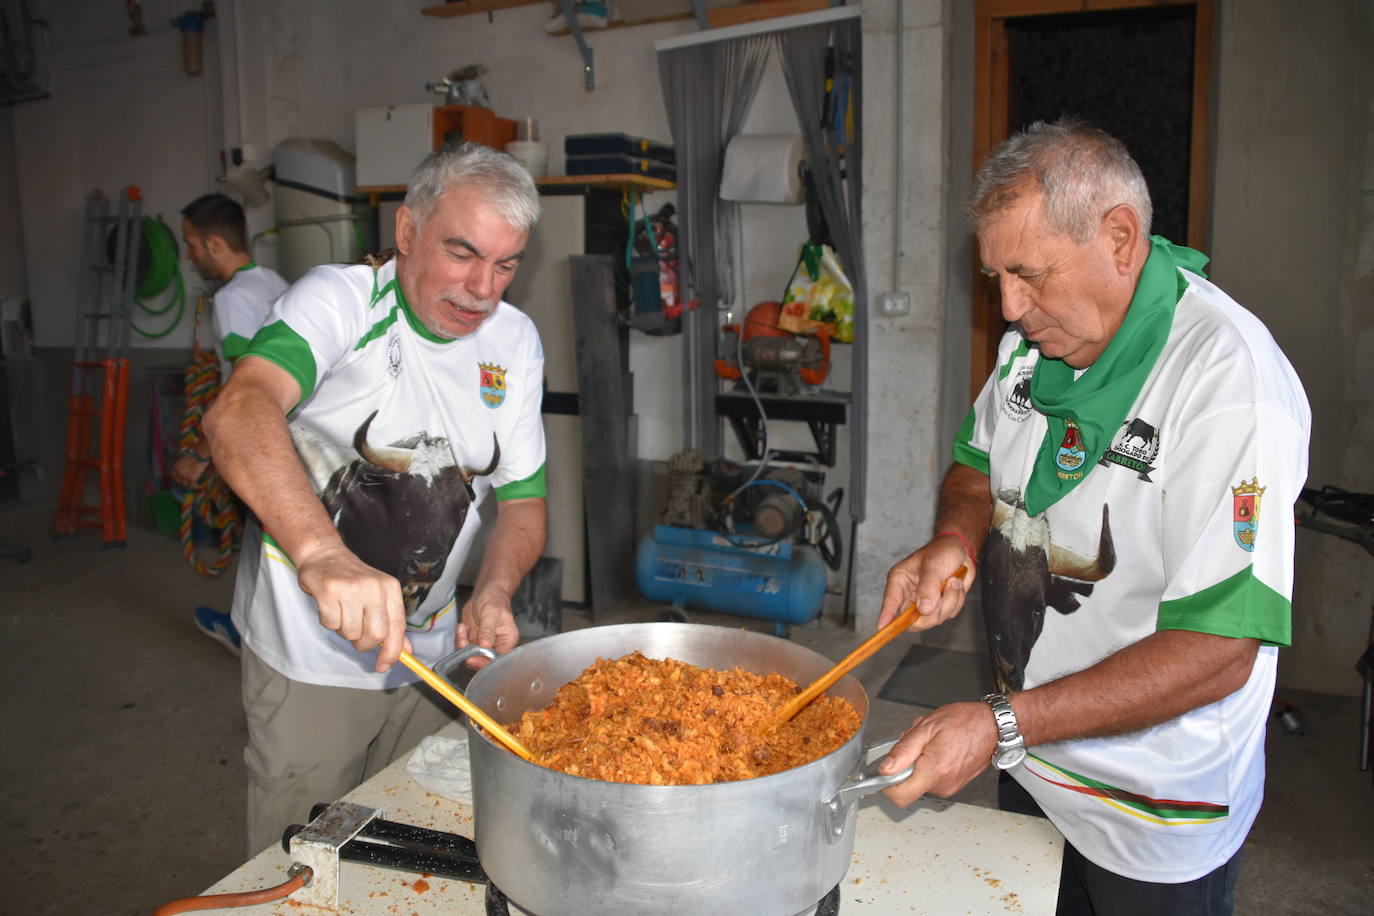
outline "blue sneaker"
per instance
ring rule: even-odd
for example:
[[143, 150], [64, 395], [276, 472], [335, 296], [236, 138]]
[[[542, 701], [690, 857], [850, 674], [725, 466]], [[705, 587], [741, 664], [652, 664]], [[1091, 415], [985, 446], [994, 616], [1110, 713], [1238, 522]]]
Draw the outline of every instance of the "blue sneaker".
[[206, 606], [200, 606], [195, 609], [193, 616], [194, 623], [203, 634], [221, 644], [236, 657], [241, 657], [240, 636], [229, 615], [218, 612]]

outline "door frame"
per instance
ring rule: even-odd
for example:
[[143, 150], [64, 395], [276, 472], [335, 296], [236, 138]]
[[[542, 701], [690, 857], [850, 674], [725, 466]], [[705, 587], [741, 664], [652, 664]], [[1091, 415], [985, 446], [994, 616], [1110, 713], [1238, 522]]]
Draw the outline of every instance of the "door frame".
[[[1186, 246], [1205, 249], [1208, 220], [1208, 181], [1210, 173], [1211, 88], [1213, 60], [1214, 0], [976, 0], [974, 18], [974, 109], [971, 175], [995, 146], [1007, 138], [1010, 70], [1006, 24], [1009, 19], [1054, 14], [1158, 8], [1165, 6], [1195, 6], [1193, 97]], [[972, 268], [970, 390], [975, 398], [992, 371], [1004, 322], [988, 294], [975, 245]]]

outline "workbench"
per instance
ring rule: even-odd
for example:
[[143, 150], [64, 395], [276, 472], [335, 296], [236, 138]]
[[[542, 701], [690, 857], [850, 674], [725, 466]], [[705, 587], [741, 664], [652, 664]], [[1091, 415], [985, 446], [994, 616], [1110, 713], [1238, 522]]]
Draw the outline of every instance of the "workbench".
[[[840, 915], [887, 916], [894, 914], [1041, 914], [1055, 911], [1063, 839], [1047, 820], [930, 798], [901, 810], [879, 795], [861, 801], [852, 864], [841, 883]], [[485, 913], [483, 885], [344, 862], [339, 872], [341, 913], [377, 916], [453, 916]], [[406, 773], [406, 758], [401, 758], [347, 795], [344, 799], [383, 810], [386, 819], [468, 836], [474, 833], [471, 807], [427, 792]], [[259, 854], [208, 889], [206, 895], [271, 887], [285, 881], [290, 860], [278, 845]], [[199, 911], [238, 916], [292, 916], [329, 911], [287, 900], [244, 908]], [[440, 731], [440, 736], [458, 736], [463, 728], [457, 722]]]

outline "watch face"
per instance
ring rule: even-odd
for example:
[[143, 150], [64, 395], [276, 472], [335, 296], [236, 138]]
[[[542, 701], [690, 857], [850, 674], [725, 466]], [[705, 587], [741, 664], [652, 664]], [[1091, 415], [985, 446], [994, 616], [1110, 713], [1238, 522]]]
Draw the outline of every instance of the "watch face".
[[1005, 749], [997, 754], [996, 766], [1000, 769], [1008, 769], [1022, 762], [1026, 755], [1026, 749], [1022, 746]]

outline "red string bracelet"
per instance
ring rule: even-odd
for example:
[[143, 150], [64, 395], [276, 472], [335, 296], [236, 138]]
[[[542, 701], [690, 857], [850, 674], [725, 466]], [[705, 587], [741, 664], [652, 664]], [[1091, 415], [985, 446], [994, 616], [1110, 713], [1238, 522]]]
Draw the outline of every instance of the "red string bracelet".
[[936, 534], [935, 538], [947, 536], [956, 538], [962, 544], [971, 563], [976, 568], [978, 564], [977, 558], [969, 542], [965, 536], [959, 532], [954, 530], [946, 530]]

